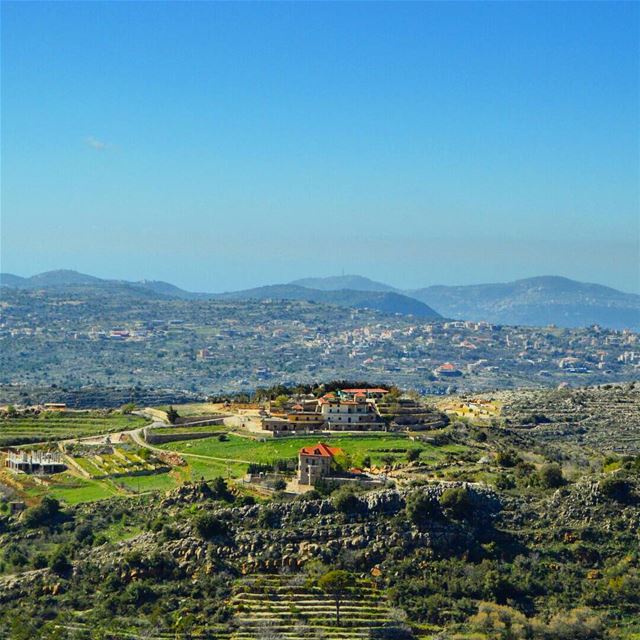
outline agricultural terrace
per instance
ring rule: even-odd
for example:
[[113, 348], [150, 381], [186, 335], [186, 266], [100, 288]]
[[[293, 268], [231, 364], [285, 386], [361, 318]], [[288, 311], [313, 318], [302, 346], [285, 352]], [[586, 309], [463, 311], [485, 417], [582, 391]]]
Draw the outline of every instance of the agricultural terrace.
[[[189, 403], [172, 405], [179, 415], [184, 418], [205, 416], [208, 415], [214, 415], [227, 412], [227, 410], [222, 403]], [[169, 410], [169, 405], [161, 405], [153, 408], [156, 410], [165, 413]]]
[[261, 441], [232, 434], [226, 440], [213, 437], [196, 440], [171, 442], [160, 446], [161, 449], [176, 451], [186, 456], [190, 465], [195, 460], [190, 456], [198, 456], [214, 458], [222, 462], [227, 461], [237, 467], [249, 463], [270, 464], [278, 460], [297, 459], [299, 448], [318, 442], [319, 438], [335, 447], [341, 448], [350, 459], [351, 464], [359, 466], [367, 455], [373, 465], [381, 466], [387, 458], [391, 458], [395, 461], [406, 462], [406, 452], [410, 449], [420, 449], [420, 459], [424, 462], [442, 462], [449, 456], [462, 453], [467, 450], [464, 445], [450, 444], [438, 446], [413, 440], [404, 434], [388, 433], [371, 433], [366, 435], [312, 436], [272, 439]]
[[127, 430], [138, 428], [148, 424], [148, 420], [137, 415], [125, 414], [119, 411], [77, 411], [45, 412], [36, 415], [20, 416], [3, 418], [0, 422], [0, 446], [18, 445], [83, 437]]

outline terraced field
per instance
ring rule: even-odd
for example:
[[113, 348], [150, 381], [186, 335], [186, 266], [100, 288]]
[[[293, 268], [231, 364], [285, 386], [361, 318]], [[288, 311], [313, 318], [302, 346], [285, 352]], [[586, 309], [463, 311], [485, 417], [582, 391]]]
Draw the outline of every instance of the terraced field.
[[108, 413], [103, 411], [58, 411], [54, 412], [44, 412], [39, 415], [3, 419], [0, 423], [0, 446], [15, 445], [83, 437], [142, 427], [149, 422], [146, 419], [135, 415], [126, 415], [119, 412]]
[[122, 431], [141, 427], [148, 423], [146, 419], [136, 415], [126, 415], [119, 412], [108, 413], [103, 411], [67, 411], [65, 412], [44, 412], [38, 415], [3, 419], [0, 423], [0, 446], [16, 445], [47, 441], [53, 441], [71, 438], [90, 436], [104, 433]]
[[300, 640], [311, 637], [320, 637], [329, 640], [347, 640], [369, 638], [371, 630], [391, 624], [392, 614], [383, 592], [376, 589], [371, 581], [360, 580], [354, 593], [344, 598], [341, 605], [341, 626], [336, 625], [335, 605], [333, 599], [315, 587], [306, 585], [300, 576], [273, 576], [248, 577], [237, 584], [231, 603], [234, 611], [233, 622], [235, 629], [230, 636], [230, 640], [257, 640], [264, 637], [292, 640]]
[[74, 462], [87, 474], [94, 478], [100, 478], [110, 476], [124, 475], [137, 472], [148, 473], [153, 473], [158, 467], [167, 468], [156, 461], [152, 462], [145, 460], [134, 452], [121, 448], [115, 448], [113, 453], [89, 456], [75, 457]]

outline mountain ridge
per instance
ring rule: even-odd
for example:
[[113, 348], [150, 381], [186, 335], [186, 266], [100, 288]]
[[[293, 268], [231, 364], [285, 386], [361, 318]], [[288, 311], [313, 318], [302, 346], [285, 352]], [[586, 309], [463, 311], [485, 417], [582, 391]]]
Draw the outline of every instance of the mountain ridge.
[[0, 286], [29, 289], [40, 288], [69, 289], [96, 288], [103, 291], [120, 292], [130, 297], [155, 295], [189, 300], [218, 299], [236, 300], [249, 299], [277, 299], [302, 300], [358, 308], [367, 307], [386, 313], [400, 313], [435, 319], [443, 317], [512, 325], [577, 327], [597, 324], [610, 328], [640, 330], [640, 295], [621, 291], [604, 285], [580, 282], [561, 276], [549, 275], [520, 279], [509, 282], [466, 285], [438, 285], [404, 290], [358, 275], [331, 276], [327, 278], [302, 278], [287, 284], [277, 284], [237, 291], [218, 293], [190, 292], [168, 282], [151, 280], [132, 281], [103, 279], [69, 270], [54, 270], [26, 278], [10, 273], [0, 273]]

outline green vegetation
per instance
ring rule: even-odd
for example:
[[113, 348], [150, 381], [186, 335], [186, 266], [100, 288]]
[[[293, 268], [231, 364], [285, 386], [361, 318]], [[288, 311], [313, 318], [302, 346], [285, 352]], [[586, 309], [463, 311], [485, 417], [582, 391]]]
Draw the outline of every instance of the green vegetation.
[[68, 411], [64, 412], [43, 412], [37, 415], [19, 416], [10, 417], [0, 420], [0, 446], [23, 444], [59, 440], [134, 429], [141, 427], [148, 423], [146, 419], [136, 415], [124, 414], [118, 411]]
[[[300, 448], [318, 442], [318, 436], [271, 439], [261, 441], [230, 434], [229, 440], [221, 441], [216, 437], [188, 441], [167, 443], [159, 447], [163, 449], [177, 451], [183, 454], [205, 456], [247, 464], [251, 462], [271, 464], [279, 460], [296, 459]], [[403, 434], [388, 433], [375, 434], [335, 436], [321, 438], [331, 446], [341, 448], [349, 457], [351, 463], [359, 465], [366, 456], [373, 465], [381, 465], [390, 462], [405, 462], [407, 450], [419, 451], [421, 462], [432, 462], [444, 460], [449, 454], [460, 454], [468, 449], [462, 444], [447, 444], [440, 446], [413, 441]], [[190, 457], [189, 464], [194, 460]]]
[[340, 606], [344, 598], [355, 590], [356, 584], [355, 576], [347, 571], [338, 569], [327, 572], [318, 579], [317, 585], [319, 589], [333, 598], [335, 604], [336, 616], [336, 624], [340, 627]]
[[[264, 496], [243, 483], [223, 480], [220, 476], [238, 477], [247, 470], [290, 473], [299, 447], [318, 441], [317, 436], [260, 441], [236, 435], [167, 443], [161, 449], [182, 451], [168, 473], [84, 479], [68, 472], [43, 479], [1, 471], [8, 493], [19, 492], [29, 505], [24, 515], [11, 514], [10, 495], [0, 501], [0, 637], [57, 640], [70, 634], [81, 640], [128, 637], [166, 638], [213, 637], [223, 640], [324, 637], [328, 640], [556, 640], [638, 640], [640, 612], [640, 558], [636, 523], [640, 522], [640, 455], [603, 453], [560, 438], [551, 446], [535, 432], [476, 427], [463, 420], [441, 429], [424, 433], [417, 439], [398, 433], [331, 436], [327, 442], [344, 450], [342, 465], [390, 464], [392, 481], [383, 490], [326, 482], [295, 498], [280, 491]], [[128, 462], [142, 467], [156, 463], [156, 452], [123, 444], [121, 455], [99, 453], [100, 461], [84, 455], [86, 444], [69, 448], [94, 476]], [[284, 480], [276, 475], [269, 486], [281, 490]], [[204, 476], [209, 482], [189, 482]]]

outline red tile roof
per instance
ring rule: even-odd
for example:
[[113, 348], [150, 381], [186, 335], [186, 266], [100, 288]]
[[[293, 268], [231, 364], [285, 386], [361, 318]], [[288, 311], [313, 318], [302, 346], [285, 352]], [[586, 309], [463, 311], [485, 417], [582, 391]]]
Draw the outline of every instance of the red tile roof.
[[313, 456], [328, 457], [332, 457], [343, 452], [340, 448], [333, 448], [323, 443], [319, 443], [309, 447], [304, 447], [300, 449], [299, 453], [303, 455]]

